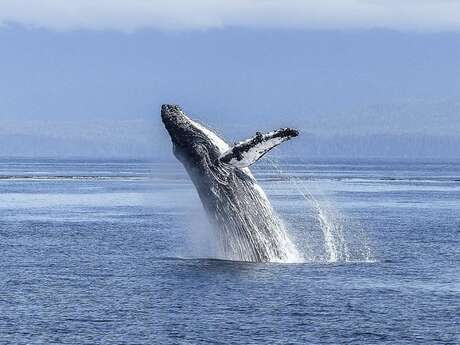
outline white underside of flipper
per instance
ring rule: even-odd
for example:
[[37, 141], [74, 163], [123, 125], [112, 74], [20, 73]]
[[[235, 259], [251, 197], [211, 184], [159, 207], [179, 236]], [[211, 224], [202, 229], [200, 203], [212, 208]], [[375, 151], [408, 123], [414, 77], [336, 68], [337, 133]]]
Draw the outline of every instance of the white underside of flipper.
[[240, 142], [227, 150], [221, 155], [219, 159], [222, 163], [238, 168], [244, 168], [248, 167], [254, 163], [269, 151], [280, 144], [298, 135], [297, 130], [287, 129], [281, 129], [264, 134], [258, 133], [256, 136], [250, 139]]
[[[227, 164], [231, 165], [238, 168], [243, 168], [247, 167], [251, 165], [255, 162], [271, 149], [285, 141], [286, 139], [279, 138], [275, 138], [268, 141], [262, 142], [256, 145], [249, 150], [241, 153], [240, 157], [233, 156]], [[233, 147], [223, 155], [224, 156], [227, 154], [232, 154]]]

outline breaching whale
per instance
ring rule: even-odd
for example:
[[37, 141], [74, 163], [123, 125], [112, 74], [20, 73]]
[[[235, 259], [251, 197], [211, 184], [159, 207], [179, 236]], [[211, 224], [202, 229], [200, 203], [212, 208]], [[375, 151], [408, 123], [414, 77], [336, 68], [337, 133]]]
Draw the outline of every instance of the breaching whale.
[[178, 105], [163, 105], [161, 109], [162, 120], [172, 140], [174, 155], [184, 166], [195, 187], [210, 222], [217, 230], [217, 236], [221, 253], [225, 259], [257, 262], [297, 260], [298, 254], [281, 221], [274, 211], [266, 195], [253, 176], [248, 167], [274, 147], [298, 135], [298, 130], [284, 128], [265, 134], [257, 133], [255, 137], [230, 146], [211, 130], [189, 118]]

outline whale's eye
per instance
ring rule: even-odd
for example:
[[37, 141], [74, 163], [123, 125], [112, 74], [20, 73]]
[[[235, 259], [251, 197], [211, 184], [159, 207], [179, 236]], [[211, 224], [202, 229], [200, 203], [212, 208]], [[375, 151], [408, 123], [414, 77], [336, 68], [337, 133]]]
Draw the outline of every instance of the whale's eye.
[[193, 143], [193, 148], [197, 151], [201, 152], [206, 151], [208, 151], [207, 143], [205, 141], [201, 140], [197, 140], [197, 141]]
[[205, 152], [205, 148], [203, 144], [199, 143], [194, 143], [192, 146], [193, 151], [197, 153], [199, 155], [201, 155]]

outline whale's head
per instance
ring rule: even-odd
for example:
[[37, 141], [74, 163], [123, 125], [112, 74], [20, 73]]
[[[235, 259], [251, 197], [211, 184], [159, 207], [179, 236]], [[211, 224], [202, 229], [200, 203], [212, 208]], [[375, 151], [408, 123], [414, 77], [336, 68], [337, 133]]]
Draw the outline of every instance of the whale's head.
[[207, 169], [211, 165], [218, 164], [218, 159], [221, 154], [229, 148], [227, 144], [213, 132], [202, 125], [190, 119], [182, 110], [179, 106], [166, 104], [162, 105], [161, 112], [162, 121], [170, 136], [173, 144], [173, 152], [180, 162], [185, 165], [188, 170], [191, 169], [203, 173], [203, 169]]

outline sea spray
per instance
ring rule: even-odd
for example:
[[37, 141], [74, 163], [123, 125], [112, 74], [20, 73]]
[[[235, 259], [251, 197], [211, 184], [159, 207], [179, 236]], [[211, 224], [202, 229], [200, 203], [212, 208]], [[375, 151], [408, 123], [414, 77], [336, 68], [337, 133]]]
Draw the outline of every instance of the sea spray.
[[[288, 183], [293, 191], [299, 195], [305, 208], [305, 212], [312, 213], [317, 226], [306, 229], [298, 220], [294, 220], [295, 225], [291, 224], [291, 227], [295, 227], [294, 232], [303, 231], [302, 237], [305, 237], [297, 242], [304, 242], [303, 246], [305, 259], [311, 261], [323, 261], [331, 263], [340, 262], [363, 261], [373, 261], [372, 255], [366, 234], [362, 226], [347, 219], [340, 213], [328, 202], [318, 197], [321, 193], [313, 193], [312, 190], [317, 190], [317, 187], [307, 186], [305, 182], [296, 177], [291, 173], [287, 172], [281, 168], [280, 164], [272, 158], [267, 158], [268, 167], [274, 171], [284, 183]], [[305, 239], [306, 234], [316, 230], [320, 230], [321, 234], [320, 238], [314, 236], [310, 234]]]

